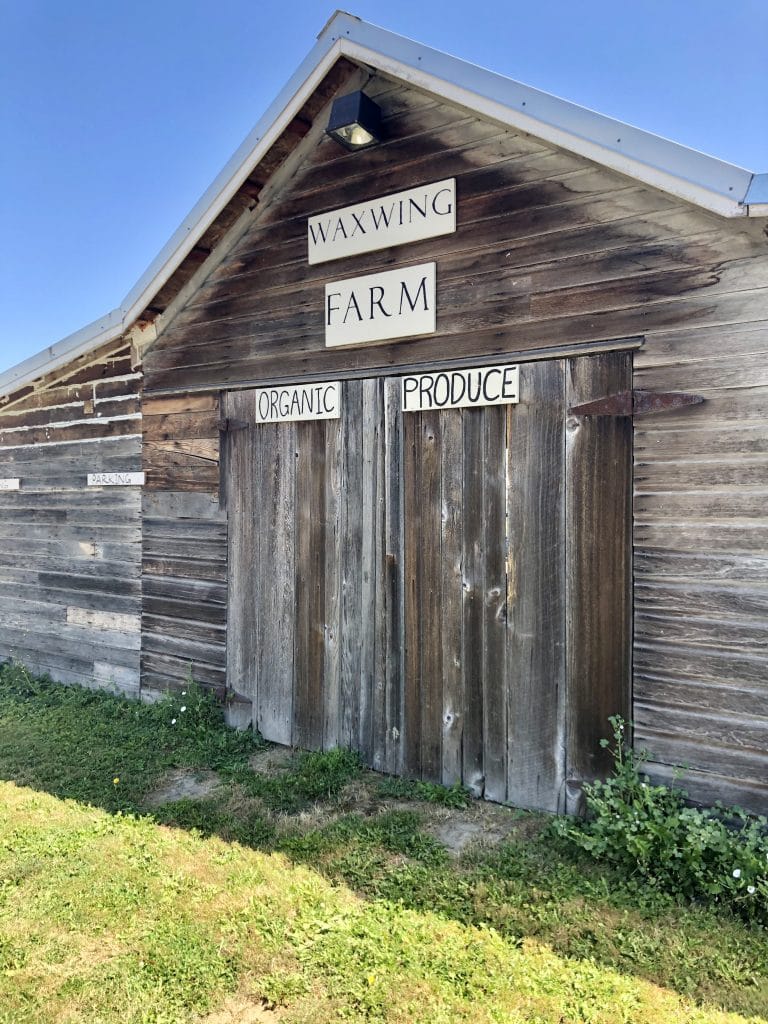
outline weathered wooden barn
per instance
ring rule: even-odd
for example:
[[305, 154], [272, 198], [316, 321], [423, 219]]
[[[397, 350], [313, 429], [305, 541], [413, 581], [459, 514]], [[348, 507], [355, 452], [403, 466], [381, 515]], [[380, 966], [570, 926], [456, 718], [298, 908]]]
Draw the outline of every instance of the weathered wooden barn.
[[[768, 175], [751, 174], [337, 13], [301, 67], [173, 239], [114, 313], [0, 376], [0, 653], [56, 677], [150, 697], [194, 678], [246, 713], [268, 739], [304, 747], [354, 746], [375, 769], [465, 785], [493, 800], [558, 811], [577, 806], [581, 781], [604, 769], [598, 744], [612, 712], [633, 719], [636, 745], [649, 749], [654, 777], [665, 780], [682, 764], [691, 795], [768, 811]], [[326, 134], [334, 100], [363, 90], [382, 117], [355, 151]]]

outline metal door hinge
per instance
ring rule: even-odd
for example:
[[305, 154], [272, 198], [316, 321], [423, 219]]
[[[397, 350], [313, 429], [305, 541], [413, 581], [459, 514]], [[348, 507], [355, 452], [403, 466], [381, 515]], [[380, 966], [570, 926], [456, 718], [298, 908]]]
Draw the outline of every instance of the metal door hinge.
[[693, 394], [673, 392], [669, 393], [635, 390], [626, 390], [596, 400], [572, 407], [568, 411], [568, 415], [628, 417], [651, 414], [703, 403], [705, 397]]
[[217, 426], [220, 432], [224, 433], [247, 429], [249, 425], [247, 422], [243, 421], [226, 418], [218, 421]]

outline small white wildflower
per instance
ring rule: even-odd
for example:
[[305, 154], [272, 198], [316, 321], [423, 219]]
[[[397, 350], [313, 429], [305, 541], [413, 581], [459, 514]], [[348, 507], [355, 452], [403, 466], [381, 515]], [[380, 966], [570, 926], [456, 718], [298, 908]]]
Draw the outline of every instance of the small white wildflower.
[[647, 788], [647, 783], [643, 782], [642, 781], [641, 786], [643, 789]]
[[171, 720], [171, 724], [174, 725], [176, 724], [177, 720], [178, 719], [174, 718]]
[[187, 691], [181, 691], [181, 695], [184, 696], [186, 696]]
[[180, 709], [181, 714], [187, 710], [186, 706], [182, 706]]
[[747, 890], [748, 894], [753, 895], [756, 891], [756, 887], [752, 885], [748, 885], [750, 886], [747, 886]]
[[732, 874], [735, 879], [739, 879], [741, 876], [741, 870], [737, 868], [733, 870]]

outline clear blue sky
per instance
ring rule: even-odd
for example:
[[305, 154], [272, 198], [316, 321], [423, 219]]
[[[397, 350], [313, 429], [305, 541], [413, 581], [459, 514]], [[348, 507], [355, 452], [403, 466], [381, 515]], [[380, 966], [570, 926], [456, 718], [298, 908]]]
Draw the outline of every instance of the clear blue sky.
[[[0, 0], [0, 221], [3, 239], [0, 260], [0, 372], [116, 307], [305, 56], [334, 7], [328, 0]], [[349, 0], [351, 11], [369, 21], [566, 98], [755, 171], [768, 171], [768, 2], [764, 0], [505, 0]]]

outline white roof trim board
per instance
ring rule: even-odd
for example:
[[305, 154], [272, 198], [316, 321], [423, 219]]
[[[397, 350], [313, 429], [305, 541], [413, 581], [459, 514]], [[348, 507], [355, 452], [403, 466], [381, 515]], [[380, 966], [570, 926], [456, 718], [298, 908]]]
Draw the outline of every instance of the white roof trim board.
[[592, 111], [372, 25], [348, 13], [336, 11], [319, 35], [317, 43], [251, 132], [154, 261], [115, 310], [0, 375], [0, 396], [20, 387], [126, 332], [192, 249], [337, 60], [343, 56], [368, 65], [499, 122], [532, 135], [725, 217], [768, 216], [768, 174], [756, 174]]

